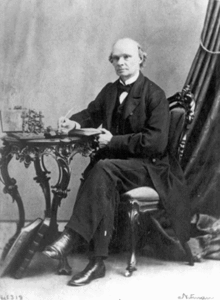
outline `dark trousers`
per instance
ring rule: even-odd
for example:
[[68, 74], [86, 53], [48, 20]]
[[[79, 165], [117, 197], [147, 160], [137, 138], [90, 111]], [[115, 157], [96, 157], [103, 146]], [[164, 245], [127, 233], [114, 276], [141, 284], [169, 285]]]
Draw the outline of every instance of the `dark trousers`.
[[129, 159], [100, 159], [94, 166], [90, 164], [84, 172], [84, 180], [78, 192], [72, 215], [66, 226], [79, 234], [88, 242], [93, 242], [93, 256], [99, 256], [108, 257], [108, 248], [112, 235], [114, 227], [114, 216], [122, 193], [139, 186], [148, 186], [153, 187], [153, 184], [142, 159], [131, 158]]

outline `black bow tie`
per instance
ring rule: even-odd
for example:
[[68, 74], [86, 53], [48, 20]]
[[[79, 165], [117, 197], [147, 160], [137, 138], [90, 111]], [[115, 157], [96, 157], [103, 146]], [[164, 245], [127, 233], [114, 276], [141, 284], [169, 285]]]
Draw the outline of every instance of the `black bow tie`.
[[129, 93], [130, 90], [132, 86], [132, 84], [128, 85], [123, 85], [120, 81], [118, 84], [118, 91], [120, 95], [121, 93], [125, 92]]

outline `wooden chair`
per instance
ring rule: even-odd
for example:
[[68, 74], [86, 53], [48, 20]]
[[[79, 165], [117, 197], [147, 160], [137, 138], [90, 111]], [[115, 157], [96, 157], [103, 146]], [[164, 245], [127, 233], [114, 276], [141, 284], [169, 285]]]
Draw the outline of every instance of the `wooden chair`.
[[[130, 226], [130, 245], [131, 243], [128, 265], [125, 274], [126, 277], [131, 276], [136, 269], [136, 233], [140, 214], [149, 214], [153, 221], [158, 223], [151, 213], [160, 210], [159, 203], [159, 195], [152, 187], [143, 186], [130, 190], [122, 195], [122, 203], [127, 203], [126, 205], [128, 213]], [[181, 93], [177, 93], [168, 99], [170, 110], [170, 120], [169, 137], [168, 142], [170, 151], [181, 161], [185, 145], [187, 131], [191, 122], [193, 121], [195, 104], [193, 95], [190, 91], [189, 86], [186, 86]], [[193, 257], [190, 249], [188, 243], [183, 243], [181, 244], [185, 252], [189, 265], [194, 265]]]

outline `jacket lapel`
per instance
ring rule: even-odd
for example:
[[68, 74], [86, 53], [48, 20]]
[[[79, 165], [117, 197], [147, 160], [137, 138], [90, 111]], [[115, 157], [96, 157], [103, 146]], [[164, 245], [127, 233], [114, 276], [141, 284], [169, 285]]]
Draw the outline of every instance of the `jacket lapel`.
[[110, 129], [111, 127], [113, 111], [115, 107], [117, 98], [117, 84], [118, 80], [113, 83], [111, 88], [106, 96], [106, 105], [107, 117], [106, 121], [107, 125], [107, 129]]
[[142, 73], [141, 72], [138, 78], [134, 84], [126, 100], [124, 109], [123, 114], [123, 119], [125, 119], [130, 115], [131, 115], [134, 109], [139, 105], [144, 83], [144, 77]]

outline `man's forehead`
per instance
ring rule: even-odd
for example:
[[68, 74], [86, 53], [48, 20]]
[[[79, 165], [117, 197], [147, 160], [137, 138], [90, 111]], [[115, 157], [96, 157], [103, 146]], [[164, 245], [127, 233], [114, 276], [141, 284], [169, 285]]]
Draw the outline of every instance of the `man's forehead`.
[[118, 54], [122, 55], [123, 54], [131, 54], [138, 53], [138, 46], [136, 42], [132, 40], [128, 39], [123, 39], [125, 40], [120, 40], [115, 43], [112, 50], [112, 54], [114, 55]]

